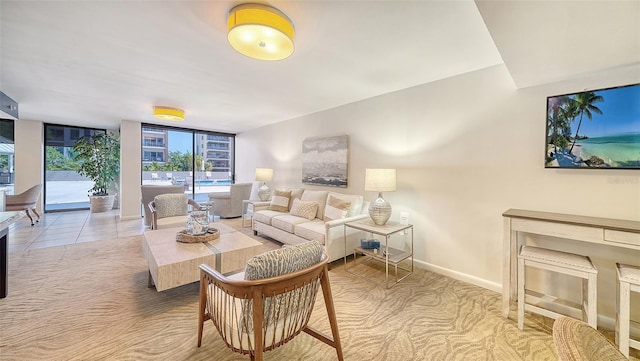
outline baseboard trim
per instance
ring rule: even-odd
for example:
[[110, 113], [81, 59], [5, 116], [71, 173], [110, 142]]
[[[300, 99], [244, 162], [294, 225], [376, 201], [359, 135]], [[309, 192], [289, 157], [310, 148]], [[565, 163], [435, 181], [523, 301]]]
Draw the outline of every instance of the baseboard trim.
[[143, 218], [139, 215], [125, 216], [120, 215], [119, 218], [120, 221], [126, 221], [133, 220], [137, 220]]
[[432, 264], [418, 260], [414, 260], [415, 265], [418, 267], [459, 280], [465, 282], [487, 289], [500, 293], [502, 292], [502, 285], [498, 283], [493, 282], [470, 275]]

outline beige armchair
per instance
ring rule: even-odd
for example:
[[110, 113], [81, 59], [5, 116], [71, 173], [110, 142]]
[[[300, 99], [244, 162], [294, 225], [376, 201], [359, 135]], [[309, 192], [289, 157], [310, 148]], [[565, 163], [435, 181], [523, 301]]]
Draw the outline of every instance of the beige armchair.
[[183, 194], [164, 194], [156, 196], [149, 204], [149, 208], [152, 216], [152, 229], [158, 229], [185, 226], [187, 221], [187, 217], [189, 210], [189, 206], [196, 210], [200, 210], [200, 206], [194, 200], [189, 198], [186, 194], [182, 193]]
[[215, 202], [213, 208], [213, 214], [221, 217], [222, 218], [231, 218], [240, 217], [242, 214], [242, 201], [250, 198], [252, 186], [252, 183], [241, 183], [237, 184], [231, 184], [229, 192], [213, 192], [208, 194], [209, 200]]
[[156, 196], [162, 194], [185, 194], [185, 187], [182, 185], [141, 185], [141, 201], [144, 212], [144, 222], [146, 227], [152, 227], [152, 216], [151, 211], [148, 206], [151, 201], [153, 201]]
[[36, 208], [41, 189], [41, 184], [38, 184], [19, 194], [13, 195], [5, 195], [5, 211], [25, 211], [27, 216], [31, 221], [31, 225], [34, 226], [34, 220], [31, 214], [32, 213], [37, 217], [35, 222], [39, 222], [40, 216], [37, 212]]

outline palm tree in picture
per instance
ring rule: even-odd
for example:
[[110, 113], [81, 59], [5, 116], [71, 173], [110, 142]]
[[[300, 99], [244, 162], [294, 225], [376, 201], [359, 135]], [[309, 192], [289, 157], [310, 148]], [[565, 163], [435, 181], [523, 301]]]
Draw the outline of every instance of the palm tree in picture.
[[593, 104], [605, 100], [602, 96], [598, 95], [594, 92], [583, 92], [576, 94], [574, 101], [577, 113], [580, 114], [579, 120], [575, 135], [569, 153], [571, 153], [575, 145], [577, 138], [578, 138], [582, 120], [585, 114], [590, 121], [591, 121], [593, 113], [602, 114], [602, 110]]
[[[567, 96], [561, 96], [550, 99], [549, 106], [549, 112], [548, 116], [549, 124], [548, 126], [552, 132], [548, 136], [548, 144], [553, 144], [554, 148], [554, 153], [558, 155], [558, 146], [561, 148], [565, 148], [568, 144], [567, 138], [564, 135], [570, 127], [570, 123], [575, 117], [577, 115], [573, 100]], [[561, 130], [563, 134], [559, 134]]]

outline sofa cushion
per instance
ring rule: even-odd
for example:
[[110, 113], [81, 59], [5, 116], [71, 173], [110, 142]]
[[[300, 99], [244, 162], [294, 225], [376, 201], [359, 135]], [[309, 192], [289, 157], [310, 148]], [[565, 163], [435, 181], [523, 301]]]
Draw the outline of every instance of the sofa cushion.
[[343, 194], [341, 193], [329, 192], [329, 195], [345, 201], [350, 202], [350, 206], [347, 213], [346, 217], [350, 217], [355, 216], [361, 214], [364, 201], [363, 196], [359, 195]]
[[323, 220], [328, 221], [345, 218], [347, 215], [351, 205], [351, 202], [344, 200], [333, 195], [329, 194], [325, 208]]
[[315, 240], [319, 242], [324, 245], [325, 243], [325, 222], [319, 219], [314, 219], [313, 221], [309, 221], [299, 224], [295, 226], [294, 234], [300, 237], [310, 240]]
[[272, 198], [269, 209], [273, 211], [288, 212], [289, 208], [289, 201], [291, 197], [291, 191], [286, 191], [274, 190], [273, 193]]
[[294, 233], [295, 227], [297, 225], [306, 222], [310, 222], [305, 218], [288, 214], [281, 215], [273, 217], [271, 220], [271, 225], [275, 228], [280, 229], [289, 233]]
[[305, 189], [303, 188], [296, 188], [294, 189], [290, 189], [291, 193], [291, 196], [289, 204], [289, 209], [291, 209], [293, 202], [294, 199], [301, 199], [303, 192], [304, 194]]
[[259, 210], [261, 211], [254, 212], [254, 213], [253, 217], [254, 221], [269, 225], [271, 225], [272, 219], [273, 217], [283, 215], [283, 212], [274, 211], [268, 210]]
[[316, 214], [316, 218], [322, 219], [327, 198], [328, 192], [326, 191], [315, 191], [305, 190], [302, 195], [301, 200], [306, 201], [316, 201], [318, 204], [318, 209]]
[[308, 219], [308, 220], [312, 220], [316, 217], [318, 205], [316, 201], [303, 201], [298, 199], [294, 199], [293, 204], [290, 211], [290, 214]]

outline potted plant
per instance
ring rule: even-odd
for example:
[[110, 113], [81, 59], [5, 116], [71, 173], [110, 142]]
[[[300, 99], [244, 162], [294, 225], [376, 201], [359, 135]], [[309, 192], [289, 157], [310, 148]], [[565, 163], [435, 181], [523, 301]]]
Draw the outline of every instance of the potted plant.
[[112, 209], [115, 199], [115, 195], [109, 195], [109, 190], [116, 187], [115, 179], [119, 175], [120, 157], [120, 148], [119, 139], [111, 134], [98, 133], [88, 137], [84, 137], [77, 140], [73, 147], [75, 158], [79, 163], [78, 173], [88, 178], [93, 181], [94, 185], [89, 191], [91, 212], [95, 213], [100, 212], [104, 212]]

